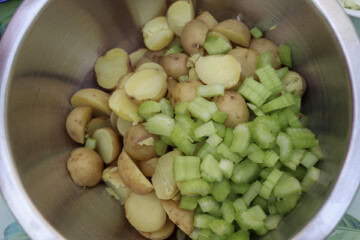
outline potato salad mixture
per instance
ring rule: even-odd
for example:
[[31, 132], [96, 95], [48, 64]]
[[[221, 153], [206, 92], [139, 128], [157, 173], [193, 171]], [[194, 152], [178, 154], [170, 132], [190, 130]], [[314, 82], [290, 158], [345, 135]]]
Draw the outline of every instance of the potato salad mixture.
[[142, 32], [146, 48], [141, 48], [129, 55], [124, 49], [115, 48], [108, 51], [95, 62], [96, 81], [102, 90], [90, 88], [78, 91], [70, 98], [73, 109], [66, 120], [66, 128], [71, 139], [85, 146], [73, 150], [67, 162], [67, 168], [74, 183], [81, 187], [93, 187], [103, 181], [108, 192], [124, 206], [127, 220], [144, 237], [155, 240], [167, 239], [176, 230], [177, 239], [222, 240], [244, 240], [263, 235], [277, 228], [283, 216], [294, 209], [302, 196], [319, 180], [320, 170], [314, 166], [323, 156], [319, 143], [313, 132], [306, 127], [306, 117], [300, 113], [301, 98], [305, 91], [306, 84], [303, 77], [294, 71], [290, 47], [284, 44], [278, 45], [265, 37], [263, 32], [257, 27], [250, 29], [240, 20], [230, 19], [218, 22], [209, 12], [205, 11], [196, 16], [191, 0], [174, 2], [168, 9], [167, 15], [154, 18], [143, 26]]

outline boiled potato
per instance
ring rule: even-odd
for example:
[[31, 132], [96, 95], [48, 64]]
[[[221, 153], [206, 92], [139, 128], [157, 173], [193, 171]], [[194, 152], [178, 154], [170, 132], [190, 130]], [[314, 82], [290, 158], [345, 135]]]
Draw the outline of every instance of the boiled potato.
[[142, 145], [138, 144], [147, 139], [151, 138], [156, 139], [156, 136], [149, 133], [142, 124], [136, 124], [138, 125], [131, 126], [127, 131], [124, 138], [124, 148], [127, 153], [131, 158], [142, 161], [146, 161], [156, 157], [155, 145], [148, 146], [148, 145]]
[[142, 173], [147, 177], [152, 177], [154, 175], [156, 164], [158, 160], [158, 158], [152, 158], [152, 159], [145, 161], [140, 161], [138, 162], [138, 166]]
[[119, 167], [108, 167], [103, 171], [102, 178], [107, 187], [111, 189], [115, 195], [113, 196], [118, 200], [119, 200], [122, 205], [124, 205], [126, 200], [129, 196], [131, 194], [131, 190], [125, 184], [122, 180], [119, 173], [118, 168]]
[[96, 130], [93, 135], [93, 137], [96, 141], [96, 150], [100, 155], [106, 164], [108, 164], [115, 160], [119, 155], [121, 150], [121, 143], [118, 134], [111, 128], [103, 128]]
[[171, 99], [172, 95], [172, 92], [175, 87], [176, 86], [178, 82], [174, 79], [170, 77], [167, 81], [168, 81], [168, 89], [167, 98], [170, 99]]
[[76, 107], [76, 108], [72, 110], [70, 114], [68, 115], [66, 123], [66, 129], [70, 137], [75, 141], [79, 143], [84, 144], [85, 140], [85, 130], [87, 125], [91, 118], [92, 114], [92, 109], [89, 107]]
[[71, 156], [67, 161], [67, 168], [69, 172], [72, 179], [76, 185], [83, 187], [92, 187], [96, 185], [100, 182], [102, 176], [103, 168], [103, 161], [99, 155], [99, 154], [94, 151], [90, 149], [81, 147], [76, 149], [71, 152]]
[[249, 111], [247, 107], [247, 105], [243, 97], [238, 93], [234, 91], [225, 91], [224, 96], [219, 96], [213, 99], [217, 106], [219, 111], [220, 111], [225, 113], [229, 115], [224, 123], [225, 126], [228, 127], [234, 128], [236, 126], [240, 123], [248, 122], [249, 120]]
[[206, 39], [206, 34], [207, 36], [208, 29], [204, 22], [200, 20], [194, 19], [186, 24], [183, 30], [181, 37], [181, 43], [186, 53], [190, 55], [201, 52], [201, 49]]
[[139, 104], [145, 101], [150, 100], [158, 101], [163, 98], [166, 93], [167, 89], [167, 77], [165, 72], [161, 70], [150, 69], [146, 69], [135, 73], [126, 81], [124, 89], [127, 95], [132, 102]]
[[179, 192], [170, 200], [179, 201], [180, 200], [182, 195], [181, 196], [181, 192]]
[[188, 75], [189, 69], [187, 66], [188, 57], [186, 54], [180, 53], [173, 53], [175, 54], [170, 54], [166, 56], [163, 56], [160, 61], [160, 64], [166, 72], [169, 77], [177, 78], [184, 75]]
[[108, 117], [98, 117], [91, 119], [87, 125], [87, 131], [90, 137], [92, 137], [95, 131], [98, 129], [108, 127], [106, 128], [111, 128], [112, 126], [110, 121]]
[[114, 111], [117, 115], [125, 120], [137, 123], [138, 122], [142, 121], [142, 118], [139, 117], [137, 113], [138, 106], [129, 100], [125, 92], [125, 91], [124, 87], [123, 89], [119, 89], [113, 92], [110, 98], [109, 103], [110, 108]]
[[96, 116], [106, 116], [110, 115], [111, 111], [110, 107], [109, 106], [109, 101], [110, 95], [100, 90], [91, 88], [86, 88], [88, 89], [84, 89], [80, 90], [73, 95], [71, 99], [71, 103], [73, 107], [86, 106], [91, 107], [93, 110], [93, 114]]
[[143, 58], [144, 56], [148, 51], [148, 49], [144, 48], [139, 48], [139, 49], [129, 55], [130, 60], [132, 68], [136, 67], [135, 66], [139, 61], [139, 60]]
[[144, 232], [154, 232], [159, 230], [163, 228], [165, 224], [167, 219], [165, 210], [162, 206], [161, 202], [156, 196], [154, 192], [143, 195], [140, 195], [133, 192], [127, 199], [125, 203], [125, 211], [126, 217], [132, 226], [139, 231]]
[[127, 73], [120, 78], [117, 84], [116, 89], [123, 89], [127, 80], [133, 75], [132, 71], [131, 73]]
[[125, 151], [122, 151], [122, 152], [119, 157], [118, 162], [118, 167], [121, 178], [126, 185], [127, 186], [134, 192], [138, 194], [145, 194], [149, 193], [153, 191], [153, 187], [151, 183], [142, 173], [134, 162]]
[[194, 12], [194, 8], [191, 0], [186, 0], [188, 1], [177, 1], [172, 4], [168, 9], [167, 14], [167, 21], [169, 25], [169, 26], [177, 36], [181, 36], [184, 28], [187, 23], [194, 19], [195, 14]]
[[233, 19], [229, 19], [222, 22], [221, 22], [214, 27], [213, 30], [221, 33], [225, 35], [231, 41], [243, 47], [249, 47], [251, 38], [250, 30], [249, 29], [245, 24], [240, 21]]
[[153, 232], [143, 232], [139, 231], [139, 233], [143, 236], [148, 239], [155, 240], [164, 240], [171, 236], [175, 228], [175, 225], [171, 220], [167, 219], [165, 225], [160, 230]]
[[148, 51], [144, 56], [144, 58], [147, 58], [152, 61], [156, 63], [159, 63], [161, 57], [165, 54], [166, 50], [164, 48], [163, 50], [155, 51]]
[[201, 13], [197, 16], [196, 20], [197, 19], [198, 19], [204, 22], [208, 29], [210, 30], [215, 27], [218, 23], [218, 21], [207, 11], [205, 11]]
[[118, 132], [119, 132], [121, 136], [125, 136], [126, 133], [129, 128], [133, 125], [132, 122], [130, 122], [121, 118], [122, 117], [118, 117], [117, 120], [117, 126]]
[[143, 64], [147, 63], [151, 63], [154, 62], [154, 61], [146, 57], [144, 57], [140, 59], [136, 64], [133, 69], [135, 70]]
[[229, 89], [237, 85], [240, 79], [241, 72], [241, 68], [240, 64], [233, 56], [229, 55], [212, 55], [210, 56], [200, 57], [198, 61], [196, 62], [195, 67], [196, 72], [201, 81], [206, 84], [213, 84], [218, 83], [224, 85], [225, 89]]
[[175, 197], [179, 190], [174, 179], [173, 172], [173, 163], [176, 156], [180, 156], [183, 154], [179, 151], [175, 150], [160, 157], [156, 163], [154, 175], [152, 177], [152, 183], [155, 190], [156, 194], [159, 199], [167, 200], [171, 199]]
[[299, 74], [297, 72], [289, 71], [289, 73], [281, 80], [283, 84], [286, 91], [292, 93], [292, 94], [301, 96], [305, 93], [306, 87], [306, 83], [303, 77]]
[[257, 59], [260, 55], [255, 51], [250, 49], [238, 47], [236, 48], [231, 50], [226, 54], [232, 55], [240, 64], [242, 69], [241, 72], [240, 82], [244, 81], [246, 77], [255, 76], [256, 64]]
[[199, 80], [198, 76], [194, 67], [192, 67], [191, 69], [190, 67], [189, 74], [189, 79], [187, 80], [192, 81], [197, 81]]
[[194, 212], [182, 209], [179, 206], [179, 202], [171, 200], [161, 200], [162, 205], [168, 215], [169, 219], [177, 225], [185, 234], [189, 235], [192, 233], [194, 226], [193, 227], [194, 221]]
[[145, 63], [141, 65], [137, 68], [135, 72], [140, 72], [138, 71], [149, 69], [160, 70], [165, 72], [165, 69], [160, 65], [154, 62], [148, 62], [150, 63]]
[[114, 130], [118, 129], [116, 127], [118, 117], [113, 111], [110, 115], [110, 120], [111, 126]]
[[197, 97], [197, 87], [203, 85], [200, 81], [185, 81], [180, 83], [176, 84], [175, 88], [172, 90], [170, 100], [171, 104], [175, 107], [177, 103], [184, 102], [191, 102], [193, 99]]
[[272, 65], [275, 68], [279, 68], [281, 67], [281, 63], [279, 57], [278, 48], [277, 44], [270, 40], [265, 38], [261, 38], [257, 39], [254, 39], [252, 40], [249, 48], [259, 53], [259, 55], [261, 55], [266, 52], [271, 52], [273, 56]]
[[142, 30], [144, 39], [144, 42], [147, 48], [153, 51], [157, 51], [162, 49], [164, 48], [172, 41], [174, 37], [174, 33], [170, 28], [165, 17], [161, 16], [153, 19], [145, 24]]

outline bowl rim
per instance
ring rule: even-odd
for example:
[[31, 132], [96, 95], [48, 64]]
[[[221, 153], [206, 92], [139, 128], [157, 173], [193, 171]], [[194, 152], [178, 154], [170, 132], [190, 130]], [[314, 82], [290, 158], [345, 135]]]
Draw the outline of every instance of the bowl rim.
[[345, 12], [349, 15], [356, 18], [360, 18], [360, 10], [354, 10], [346, 8], [344, 8]]

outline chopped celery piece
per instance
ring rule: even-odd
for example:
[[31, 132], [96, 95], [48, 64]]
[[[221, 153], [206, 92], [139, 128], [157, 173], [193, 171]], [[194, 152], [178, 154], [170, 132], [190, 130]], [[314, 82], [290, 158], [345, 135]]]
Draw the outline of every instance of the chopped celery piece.
[[209, 212], [209, 214], [217, 218], [221, 218], [222, 216], [222, 214], [220, 208], [221, 207], [217, 208], [216, 208]]
[[222, 37], [212, 36], [208, 36], [205, 41], [203, 45], [204, 49], [206, 50], [209, 55], [213, 55], [224, 54], [231, 50], [232, 48], [231, 44], [223, 38]]
[[276, 144], [279, 146], [280, 150], [280, 159], [282, 162], [286, 162], [290, 157], [293, 150], [293, 144], [290, 137], [286, 133], [280, 132], [276, 140]]
[[276, 167], [270, 167], [268, 168], [263, 168], [260, 173], [260, 177], [264, 180], [266, 180], [269, 175], [275, 168]]
[[180, 43], [180, 42], [176, 44], [175, 44], [165, 52], [164, 56], [171, 55], [169, 54], [179, 53], [183, 52], [183, 49]]
[[203, 108], [207, 109], [207, 110], [210, 114], [211, 115], [215, 113], [215, 112], [219, 110], [218, 109], [215, 103], [207, 100], [201, 97], [197, 97], [191, 101], [197, 104]]
[[215, 201], [221, 202], [225, 200], [230, 193], [231, 189], [229, 181], [226, 179], [221, 179], [223, 180], [219, 182], [215, 182], [212, 186], [212, 190], [211, 192], [212, 196], [217, 200]]
[[166, 115], [172, 118], [174, 117], [174, 109], [170, 103], [170, 101], [164, 98], [159, 101], [161, 108], [161, 112]]
[[276, 208], [278, 212], [280, 215], [284, 215], [284, 214], [288, 213], [295, 208], [299, 199], [300, 195], [296, 194], [295, 195], [291, 195], [288, 197], [282, 199], [276, 202]]
[[233, 140], [230, 147], [230, 151], [238, 153], [242, 156], [245, 157], [247, 153], [247, 149], [250, 144], [251, 138], [250, 130], [247, 124], [238, 124], [233, 131]]
[[293, 195], [301, 194], [301, 185], [299, 181], [295, 178], [286, 174], [284, 174], [276, 184], [273, 191], [274, 191], [274, 196], [278, 198], [285, 198], [290, 196]]
[[257, 142], [260, 147], [264, 149], [268, 149], [274, 147], [276, 139], [274, 135], [269, 128], [266, 123], [258, 121], [259, 122], [255, 122], [253, 127], [252, 129], [252, 133], [253, 139]]
[[189, 113], [188, 108], [188, 104], [190, 103], [186, 102], [182, 102], [178, 103], [175, 107], [175, 114], [184, 114], [188, 115]]
[[210, 229], [215, 233], [221, 236], [227, 236], [232, 234], [233, 232], [234, 234], [234, 226], [230, 223], [229, 223], [222, 219], [215, 219], [217, 220], [213, 220], [209, 225]]
[[268, 211], [268, 201], [264, 198], [259, 195], [253, 200], [252, 205], [252, 206], [256, 206], [257, 205], [261, 207], [264, 211], [265, 212], [267, 213]]
[[211, 135], [216, 133], [216, 130], [212, 121], [210, 121], [194, 129], [194, 133], [197, 138], [199, 138], [205, 136], [211, 136]]
[[179, 188], [182, 195], [192, 196], [196, 196], [199, 195], [204, 196], [208, 195], [211, 191], [211, 187], [210, 186], [207, 182], [202, 179], [194, 179], [196, 180], [191, 180], [183, 182], [180, 185], [179, 183]]
[[306, 174], [303, 179], [301, 183], [302, 189], [302, 191], [307, 192], [312, 186], [315, 183], [320, 179], [320, 170], [314, 167], [311, 167]]
[[223, 218], [226, 222], [231, 223], [235, 220], [235, 210], [234, 210], [232, 202], [228, 200], [224, 200], [220, 209], [222, 213]]
[[265, 116], [264, 112], [258, 107], [256, 105], [249, 103], [247, 103], [247, 106], [253, 111], [256, 116]]
[[182, 196], [180, 202], [179, 207], [183, 209], [191, 211], [195, 210], [198, 204], [199, 197], [193, 196]]
[[231, 128], [226, 128], [226, 130], [224, 138], [224, 144], [229, 147], [230, 147], [233, 140], [233, 129]]
[[96, 139], [91, 138], [87, 138], [86, 140], [85, 147], [86, 148], [93, 150], [97, 149], [96, 148]]
[[280, 169], [287, 173], [298, 179], [300, 182], [303, 179], [307, 172], [307, 169], [301, 165], [299, 165], [296, 169], [295, 171], [288, 168], [289, 167], [284, 167]]
[[263, 34], [262, 31], [257, 27], [255, 27], [251, 29], [250, 32], [253, 37], [257, 39], [261, 38], [262, 36], [263, 38]]
[[153, 101], [146, 101], [142, 103], [141, 103], [139, 107], [138, 108], [138, 115], [143, 118], [146, 119], [147, 119], [153, 116], [161, 111], [161, 105], [159, 102]]
[[237, 214], [241, 213], [242, 212], [247, 210], [247, 207], [243, 199], [241, 198], [236, 199], [233, 203], [233, 207]]
[[194, 229], [190, 235], [190, 237], [189, 235], [190, 239], [195, 240], [199, 240], [201, 229], [199, 228], [194, 228]]
[[177, 114], [175, 118], [175, 121], [176, 125], [180, 126], [192, 140], [197, 141], [200, 139], [196, 137], [194, 133], [194, 129], [198, 126], [197, 125], [193, 119], [190, 116], [182, 114]]
[[320, 145], [316, 146], [312, 148], [310, 148], [310, 150], [317, 158], [322, 159], [324, 158], [324, 155], [322, 150], [320, 146], [318, 146]]
[[219, 96], [219, 95], [223, 96], [224, 94], [225, 89], [223, 84], [214, 83], [216, 84], [202, 85], [198, 87], [197, 88], [197, 96], [202, 97], [210, 97]]
[[251, 143], [248, 148], [247, 153], [247, 155], [249, 155], [257, 151], [261, 150], [261, 148], [254, 143]]
[[211, 114], [206, 110], [208, 109], [204, 108], [201, 106], [192, 101], [188, 105], [188, 109], [192, 116], [196, 118], [200, 119], [205, 122], [209, 121], [211, 118]]
[[234, 167], [234, 163], [229, 160], [225, 159], [221, 159], [219, 163], [219, 167], [224, 177], [228, 179], [232, 176], [232, 174]]
[[271, 92], [267, 89], [266, 89], [264, 85], [256, 81], [255, 81], [253, 77], [247, 77], [241, 85], [238, 91], [241, 95], [252, 103], [259, 107], [261, 107], [266, 101], [271, 94]]
[[207, 213], [212, 211], [216, 209], [219, 209], [220, 207], [219, 203], [212, 197], [210, 196], [206, 196], [201, 198], [198, 200], [198, 203], [202, 211], [202, 212]]
[[262, 185], [259, 181], [255, 181], [250, 187], [246, 193], [244, 194], [242, 198], [247, 206], [251, 205], [250, 204], [255, 198], [259, 193], [262, 187]]
[[259, 163], [257, 164], [263, 163], [265, 155], [265, 152], [264, 151], [260, 149], [260, 150], [254, 152], [249, 155], [248, 154], [248, 159], [249, 159], [255, 163]]
[[283, 173], [279, 170], [275, 168], [272, 171], [269, 175], [266, 180], [263, 184], [260, 191], [259, 195], [262, 197], [266, 199], [269, 199], [274, 187], [280, 179], [282, 177]]
[[242, 157], [238, 155], [237, 154], [230, 151], [229, 147], [228, 147], [223, 143], [221, 143], [216, 149], [217, 153], [221, 154], [224, 158], [229, 160], [235, 163], [239, 163], [242, 159]]
[[303, 126], [303, 125], [299, 119], [295, 114], [295, 113], [291, 111], [292, 114], [289, 114], [288, 117], [289, 126], [293, 128], [302, 128]]
[[301, 164], [307, 168], [311, 168], [312, 167], [318, 162], [319, 158], [314, 154], [310, 152], [306, 151], [305, 155], [304, 156], [301, 161]]
[[199, 157], [191, 156], [176, 156], [174, 160], [173, 167], [174, 177], [175, 181], [184, 181], [196, 179], [200, 178], [200, 159]]
[[246, 211], [250, 214], [254, 216], [256, 216], [256, 218], [263, 221], [265, 220], [267, 216], [263, 210], [260, 206], [255, 206], [253, 207], [252, 207], [247, 210]]
[[187, 155], [193, 155], [195, 151], [196, 147], [196, 145], [191, 142], [190, 138], [182, 128], [178, 126], [175, 126], [172, 132], [170, 137], [172, 141], [179, 149], [181, 151]]
[[288, 160], [282, 163], [285, 165], [285, 166], [295, 171], [297, 167], [300, 163], [300, 160], [301, 162], [304, 156], [305, 152], [305, 150], [303, 149], [294, 149], [291, 154]]
[[268, 231], [265, 226], [265, 223], [262, 227], [254, 230], [255, 232], [258, 236], [262, 236], [266, 234]]
[[248, 231], [244, 230], [239, 230], [228, 237], [227, 240], [250, 240], [250, 236]]
[[208, 229], [210, 228], [209, 225], [212, 221], [216, 219], [216, 218], [210, 215], [206, 214], [195, 214], [194, 219], [194, 226], [195, 228]]
[[282, 65], [284, 65], [290, 68], [292, 68], [292, 60], [291, 51], [290, 47], [284, 44], [281, 44], [279, 47], [278, 51], [279, 53], [279, 57]]
[[155, 150], [157, 155], [160, 156], [164, 155], [166, 153], [168, 145], [162, 141], [160, 140], [156, 140], [155, 143]]
[[279, 78], [282, 79], [289, 73], [289, 68], [287, 67], [283, 67], [283, 68], [276, 70], [276, 73]]
[[278, 212], [276, 207], [276, 203], [275, 202], [273, 203], [269, 203], [268, 201], [268, 210], [269, 214], [277, 214]]
[[273, 55], [270, 51], [266, 52], [261, 55], [257, 58], [256, 65], [256, 69], [258, 69], [266, 66], [269, 65], [271, 66], [272, 64], [273, 59]]
[[277, 94], [281, 92], [283, 90], [283, 86], [281, 81], [278, 77], [276, 73], [274, 68], [270, 65], [267, 65], [263, 67], [256, 70], [256, 73], [259, 78], [261, 83], [273, 94]]
[[234, 167], [233, 174], [231, 178], [232, 181], [239, 184], [240, 183], [248, 183], [256, 179], [260, 171], [259, 165], [247, 159], [236, 165]]
[[205, 144], [200, 148], [196, 154], [196, 156], [201, 157], [199, 158], [204, 159], [206, 155], [211, 154], [213, 155], [216, 154], [216, 148], [215, 150], [212, 146], [205, 142]]
[[188, 80], [189, 79], [189, 75], [183, 75], [181, 76], [180, 77], [179, 75], [178, 80], [180, 83]]
[[175, 122], [174, 119], [173, 119], [168, 116], [164, 114], [158, 114], [148, 119], [146, 123], [144, 123], [144, 126], [149, 133], [157, 135], [170, 136], [175, 126]]
[[264, 224], [265, 222], [265, 226], [268, 230], [272, 230], [276, 229], [280, 222], [282, 218], [282, 216], [277, 214], [273, 214], [275, 215], [270, 215], [265, 219]]
[[226, 129], [225, 125], [222, 124], [217, 122], [213, 122], [214, 126], [216, 130], [216, 132], [219, 136], [223, 138], [225, 137]]
[[202, 229], [199, 234], [199, 240], [211, 240], [210, 238], [212, 234], [211, 230], [207, 229]]
[[215, 148], [216, 147], [221, 143], [223, 139], [218, 135], [215, 133], [211, 135], [206, 141], [209, 145]]
[[265, 152], [264, 160], [263, 162], [266, 167], [273, 167], [279, 159], [279, 157], [273, 150], [269, 150]]
[[277, 114], [278, 118], [280, 123], [281, 129], [286, 129], [289, 125], [288, 116], [288, 112], [286, 111], [290, 108], [287, 108], [283, 110], [275, 113], [273, 114]]
[[271, 131], [271, 133], [275, 134], [276, 136], [281, 130], [280, 120], [278, 116], [279, 115], [272, 115], [270, 116], [265, 116], [257, 117], [254, 121], [255, 124], [259, 123], [263, 123], [266, 125], [267, 129]]
[[231, 201], [235, 201], [238, 197], [234, 192], [230, 192], [230, 194], [229, 194], [227, 199]]
[[256, 206], [253, 207], [240, 213], [239, 218], [237, 218], [237, 220], [240, 226], [248, 229], [252, 229], [255, 230], [264, 227], [264, 219], [266, 219], [266, 215], [261, 208], [262, 207]]
[[215, 112], [212, 116], [212, 120], [214, 120], [216, 122], [220, 123], [224, 123], [228, 116], [229, 115], [225, 113], [220, 111]]
[[170, 137], [164, 136], [160, 136], [160, 140], [170, 146], [175, 147], [175, 145], [173, 141], [172, 141]]
[[247, 192], [250, 187], [250, 184], [246, 183], [237, 184], [235, 183], [231, 183], [231, 191], [237, 194], [243, 194]]
[[265, 104], [260, 108], [266, 113], [276, 110], [285, 108], [290, 106], [295, 105], [296, 101], [295, 102], [295, 98], [291, 93], [287, 93]]
[[210, 236], [210, 240], [227, 240], [227, 236], [226, 235], [222, 236], [216, 234], [212, 232]]
[[206, 155], [202, 162], [200, 167], [201, 173], [201, 177], [207, 181], [209, 182], [220, 181], [222, 180], [222, 173], [218, 165], [218, 163], [216, 159], [210, 154], [209, 154], [207, 155]]
[[295, 104], [288, 108], [291, 109], [295, 114], [299, 114], [301, 109], [301, 96], [294, 95], [295, 103]]
[[287, 128], [286, 131], [292, 142], [294, 148], [309, 148], [316, 147], [318, 144], [318, 142], [315, 137], [314, 133], [312, 133], [309, 129], [305, 128]]

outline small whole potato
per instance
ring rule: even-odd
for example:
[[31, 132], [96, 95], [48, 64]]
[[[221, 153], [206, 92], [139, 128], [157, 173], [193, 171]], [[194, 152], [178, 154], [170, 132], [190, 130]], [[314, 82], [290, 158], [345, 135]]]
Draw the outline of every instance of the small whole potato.
[[85, 140], [85, 133], [86, 127], [91, 118], [92, 114], [92, 109], [89, 107], [77, 107], [71, 111], [67, 118], [66, 125], [66, 129], [70, 137], [75, 141], [79, 143], [84, 144]]
[[233, 19], [228, 19], [216, 25], [212, 30], [217, 31], [221, 33], [226, 36], [229, 40], [241, 46], [245, 47], [249, 47], [251, 36], [249, 28], [243, 23], [240, 21]]
[[157, 157], [155, 149], [155, 145], [150, 146], [146, 145], [140, 145], [139, 143], [146, 139], [151, 138], [156, 139], [156, 136], [149, 133], [142, 124], [136, 124], [138, 125], [131, 126], [127, 131], [124, 138], [124, 148], [131, 158], [142, 161], [146, 161]]
[[159, 158], [152, 158], [152, 159], [145, 161], [139, 161], [138, 164], [139, 168], [144, 175], [144, 176], [148, 177], [152, 177], [154, 175], [155, 169], [158, 159]]
[[111, 114], [111, 110], [109, 106], [109, 100], [110, 96], [109, 94], [97, 89], [91, 88], [85, 88], [87, 89], [82, 89], [78, 91], [72, 96], [71, 100], [71, 104], [73, 107], [86, 106], [91, 107], [93, 110], [93, 114], [96, 116], [108, 116]]
[[225, 113], [229, 115], [224, 123], [225, 126], [228, 127], [234, 128], [236, 126], [240, 123], [244, 123], [249, 121], [249, 117], [250, 117], [248, 108], [246, 103], [243, 97], [238, 93], [234, 91], [226, 91], [224, 95], [225, 96], [219, 96], [213, 99], [217, 106], [219, 111], [220, 111]]
[[208, 29], [204, 22], [200, 20], [194, 19], [186, 24], [183, 30], [181, 37], [181, 43], [186, 53], [190, 55], [197, 53], [200, 53], [203, 45], [206, 39]]
[[259, 53], [259, 55], [261, 55], [266, 52], [271, 52], [273, 56], [272, 65], [275, 68], [280, 68], [281, 66], [280, 58], [279, 57], [278, 48], [277, 44], [270, 40], [265, 38], [260, 38], [258, 39], [253, 39], [250, 44], [250, 46], [249, 48]]
[[240, 82], [244, 81], [246, 77], [255, 76], [256, 64], [257, 59], [260, 55], [255, 51], [250, 49], [238, 47], [234, 49], [233, 49], [228, 52], [228, 54], [233, 56], [240, 64], [242, 69], [241, 72]]
[[147, 48], [153, 51], [157, 51], [162, 49], [166, 47], [173, 39], [175, 34], [174, 33], [170, 28], [165, 17], [164, 16], [160, 16], [151, 20], [145, 24], [142, 30], [144, 39], [144, 42]]
[[107, 127], [110, 128], [112, 127], [112, 125], [109, 119], [110, 118], [104, 117], [97, 117], [90, 120], [87, 125], [87, 131], [90, 137], [92, 137], [95, 131], [98, 129]]
[[281, 80], [283, 84], [286, 91], [291, 93], [295, 95], [301, 96], [305, 93], [306, 87], [306, 83], [304, 78], [299, 74], [297, 72], [289, 71], [289, 73]]
[[92, 187], [96, 185], [101, 181], [103, 169], [103, 162], [99, 154], [94, 151], [93, 150], [81, 147], [76, 149], [72, 151], [70, 157], [67, 161], [67, 168], [69, 172], [72, 179], [76, 185], [83, 187]]
[[194, 19], [195, 14], [194, 12], [194, 8], [191, 0], [186, 0], [188, 1], [177, 1], [172, 4], [168, 9], [167, 14], [167, 20], [170, 27], [175, 33], [177, 36], [181, 36], [184, 28], [187, 23], [193, 19]]
[[161, 57], [160, 61], [160, 65], [165, 69], [165, 71], [169, 77], [177, 78], [184, 75], [188, 75], [189, 69], [187, 66], [188, 57], [186, 54], [182, 53], [173, 53], [175, 54], [170, 54], [166, 56]]
[[198, 19], [204, 22], [209, 30], [210, 30], [215, 27], [218, 23], [218, 21], [207, 11], [205, 11], [201, 13], [197, 16], [196, 20], [197, 19]]
[[203, 85], [200, 81], [185, 81], [180, 83], [176, 84], [175, 88], [172, 90], [170, 100], [171, 104], [175, 107], [177, 103], [184, 102], [191, 102], [193, 99], [197, 97], [197, 87]]
[[96, 130], [93, 135], [93, 137], [96, 141], [96, 150], [100, 155], [105, 163], [108, 164], [115, 160], [119, 155], [121, 150], [121, 143], [118, 134], [111, 128], [103, 128]]
[[153, 232], [143, 232], [139, 231], [140, 234], [146, 238], [152, 240], [164, 240], [171, 236], [171, 235], [174, 231], [175, 227], [175, 225], [171, 220], [167, 219], [165, 224], [164, 227], [157, 231]]

